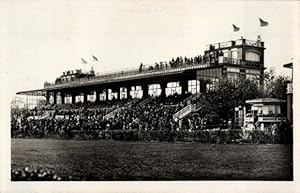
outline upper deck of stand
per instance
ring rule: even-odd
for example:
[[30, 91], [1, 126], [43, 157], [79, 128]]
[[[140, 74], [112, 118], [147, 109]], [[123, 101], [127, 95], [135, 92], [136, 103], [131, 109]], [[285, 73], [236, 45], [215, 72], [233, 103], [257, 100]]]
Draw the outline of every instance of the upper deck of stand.
[[[204, 63], [189, 63], [191, 64], [183, 63], [176, 67], [159, 69], [151, 69], [153, 70], [144, 69], [141, 71], [137, 68], [130, 69], [124, 70], [120, 70], [116, 72], [99, 73], [92, 77], [86, 77], [62, 82], [50, 83], [46, 83], [43, 89], [24, 91], [19, 92], [16, 94], [24, 94], [33, 93], [39, 92], [55, 90], [78, 87], [94, 85], [99, 85], [109, 83], [113, 83], [126, 81], [133, 80], [144, 79], [154, 77], [158, 77], [171, 75], [183, 73], [187, 71], [197, 70], [202, 69], [213, 67], [218, 67], [225, 64], [227, 65], [242, 66], [246, 68], [262, 68], [263, 64], [255, 62], [248, 61], [237, 59], [223, 57], [221, 61], [218, 62], [218, 64]], [[239, 39], [234, 41], [230, 41], [207, 45], [206, 52], [210, 52], [211, 46], [215, 50], [223, 50], [229, 48], [235, 48], [248, 46], [251, 47], [255, 47], [259, 49], [264, 49], [264, 42], [243, 39]]]

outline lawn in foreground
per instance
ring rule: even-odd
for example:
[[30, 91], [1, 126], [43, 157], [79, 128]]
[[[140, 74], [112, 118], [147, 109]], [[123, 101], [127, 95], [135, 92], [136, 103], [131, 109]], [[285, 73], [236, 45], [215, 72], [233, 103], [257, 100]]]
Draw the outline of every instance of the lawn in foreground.
[[257, 144], [237, 145], [186, 143], [137, 142], [109, 141], [60, 140], [42, 139], [12, 139], [11, 158], [11, 163], [12, 169], [25, 167], [49, 169], [62, 176], [77, 176], [81, 177], [86, 176], [88, 180], [212, 180], [216, 179], [221, 180], [292, 180], [292, 156], [290, 152], [290, 146], [277, 144], [255, 145]]

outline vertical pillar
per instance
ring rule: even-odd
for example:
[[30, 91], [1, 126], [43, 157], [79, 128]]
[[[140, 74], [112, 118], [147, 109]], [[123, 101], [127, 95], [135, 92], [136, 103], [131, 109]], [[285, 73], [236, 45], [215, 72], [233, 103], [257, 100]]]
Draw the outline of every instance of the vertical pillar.
[[127, 97], [129, 100], [131, 98], [130, 93], [131, 88], [132, 87], [128, 86], [126, 87]]
[[73, 92], [71, 97], [72, 99], [72, 104], [75, 104], [76, 102], [76, 94], [74, 93]]
[[201, 93], [205, 93], [206, 91], [206, 81], [204, 80], [200, 80], [200, 91]]
[[60, 94], [61, 98], [61, 104], [65, 104], [65, 95], [62, 91]]
[[180, 81], [180, 82], [182, 89], [182, 93], [183, 95], [188, 93], [188, 80], [183, 79], [183, 80]]
[[162, 91], [161, 94], [162, 97], [166, 97], [166, 91], [167, 83], [166, 82], [163, 82], [160, 84], [161, 88]]
[[110, 100], [109, 99], [108, 96], [109, 96], [108, 91], [109, 89], [107, 87], [106, 92], [106, 101]]
[[54, 98], [53, 96], [54, 101], [53, 104], [57, 104], [57, 92], [53, 92], [53, 93]]
[[148, 93], [148, 84], [144, 83], [143, 85], [142, 83], [143, 97], [144, 98], [149, 96]]
[[89, 94], [85, 91], [84, 93], [83, 91], [83, 103], [87, 103], [87, 94]]
[[96, 98], [95, 102], [99, 102], [100, 100], [100, 93], [97, 89], [95, 92], [96, 92]]

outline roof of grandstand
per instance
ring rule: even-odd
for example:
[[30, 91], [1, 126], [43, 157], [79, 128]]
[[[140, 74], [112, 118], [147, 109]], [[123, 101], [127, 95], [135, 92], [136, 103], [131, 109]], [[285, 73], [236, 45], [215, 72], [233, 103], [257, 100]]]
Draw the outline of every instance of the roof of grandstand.
[[21, 91], [20, 91], [15, 94], [20, 95], [25, 95], [40, 96], [45, 96], [46, 94], [46, 89], [34, 89], [36, 90]]

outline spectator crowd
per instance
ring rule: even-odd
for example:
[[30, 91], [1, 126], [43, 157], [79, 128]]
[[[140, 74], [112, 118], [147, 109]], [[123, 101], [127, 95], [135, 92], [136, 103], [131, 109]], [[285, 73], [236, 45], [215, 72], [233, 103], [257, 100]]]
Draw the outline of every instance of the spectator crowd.
[[173, 58], [169, 61], [162, 61], [158, 63], [157, 62], [153, 65], [150, 65], [147, 69], [143, 63], [141, 63], [139, 67], [139, 71], [141, 72], [144, 70], [149, 70], [149, 71], [154, 70], [170, 69], [175, 68], [187, 66], [203, 64], [218, 64], [219, 58], [219, 56], [223, 56], [224, 55], [222, 51], [223, 50], [214, 50], [212, 47], [211, 49], [212, 51], [211, 52], [207, 52], [206, 54], [202, 56], [201, 54], [194, 57], [184, 57], [180, 56], [175, 58]]
[[[214, 142], [223, 141], [227, 143], [233, 140], [245, 138], [251, 141], [271, 142], [288, 141], [283, 138], [289, 138], [293, 135], [285, 136], [289, 132], [285, 131], [288, 127], [282, 124], [267, 132], [247, 132], [244, 138], [240, 128], [236, 128], [222, 120], [217, 121], [212, 118], [206, 117], [202, 117], [196, 114], [183, 119], [183, 120], [174, 119], [173, 115], [186, 106], [188, 102], [183, 99], [190, 98], [190, 95], [176, 95], [166, 97], [151, 97], [151, 100], [139, 99], [114, 100], [100, 103], [84, 103], [56, 105], [47, 105], [39, 109], [25, 110], [12, 110], [11, 129], [12, 137], [23, 138], [46, 138], [59, 137], [66, 138], [103, 139], [154, 140], [166, 141], [187, 140], [209, 142]], [[184, 137], [182, 132], [186, 132]]]
[[[105, 102], [101, 104], [80, 104], [47, 105], [40, 109], [12, 111], [11, 131], [13, 136], [46, 136], [49, 134], [70, 135], [74, 131], [84, 131], [86, 132], [106, 130], [167, 130], [171, 129], [176, 130], [178, 124], [175, 123], [172, 116], [178, 111], [186, 105], [182, 102], [185, 96], [177, 95], [164, 98], [159, 97], [153, 98], [146, 103], [140, 104], [133, 99], [109, 101], [109, 105]], [[110, 116], [106, 117], [104, 116], [112, 112], [114, 113]]]

